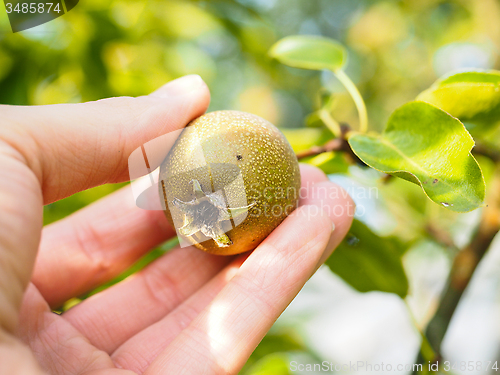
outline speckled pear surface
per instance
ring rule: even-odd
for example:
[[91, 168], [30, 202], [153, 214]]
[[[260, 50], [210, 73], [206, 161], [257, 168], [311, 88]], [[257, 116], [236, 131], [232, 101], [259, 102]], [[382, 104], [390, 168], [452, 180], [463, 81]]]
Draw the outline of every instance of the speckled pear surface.
[[165, 201], [167, 219], [176, 229], [182, 240], [208, 252], [223, 255], [242, 253], [253, 249], [261, 242], [297, 207], [300, 187], [300, 174], [297, 159], [287, 140], [275, 126], [258, 116], [238, 111], [219, 111], [206, 114], [194, 120], [183, 130], [160, 167], [160, 195]]

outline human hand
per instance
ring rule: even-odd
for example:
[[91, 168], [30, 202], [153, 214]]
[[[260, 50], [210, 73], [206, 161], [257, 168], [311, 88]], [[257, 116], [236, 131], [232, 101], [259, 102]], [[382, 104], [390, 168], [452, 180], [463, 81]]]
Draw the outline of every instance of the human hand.
[[128, 180], [127, 159], [131, 152], [153, 138], [182, 127], [205, 111], [209, 102], [209, 90], [198, 76], [187, 76], [164, 86], [149, 96], [113, 98], [88, 103], [25, 107], [0, 106], [1, 124], [0, 139], [0, 374], [43, 374], [125, 375], [134, 373], [157, 374], [236, 374], [277, 318], [311, 276], [344, 237], [351, 223], [353, 207], [352, 201], [320, 171], [310, 166], [301, 166], [303, 193], [300, 205], [253, 253], [230, 257], [213, 256], [191, 247], [174, 249], [132, 277], [87, 299], [61, 315], [52, 313], [51, 309], [112, 279], [150, 250], [176, 234], [161, 211], [140, 210], [134, 203], [128, 186], [60, 221], [42, 228], [43, 205], [95, 186]]

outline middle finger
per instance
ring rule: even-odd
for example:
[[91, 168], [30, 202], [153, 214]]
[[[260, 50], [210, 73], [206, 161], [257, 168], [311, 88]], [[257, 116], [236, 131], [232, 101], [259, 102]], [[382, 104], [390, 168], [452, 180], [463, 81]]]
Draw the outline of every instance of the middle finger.
[[44, 228], [32, 280], [44, 298], [53, 309], [67, 300], [82, 294], [112, 279], [129, 267], [150, 250], [175, 235], [175, 231], [168, 223], [163, 212], [143, 210], [136, 206], [130, 186], [130, 184], [67, 217]]

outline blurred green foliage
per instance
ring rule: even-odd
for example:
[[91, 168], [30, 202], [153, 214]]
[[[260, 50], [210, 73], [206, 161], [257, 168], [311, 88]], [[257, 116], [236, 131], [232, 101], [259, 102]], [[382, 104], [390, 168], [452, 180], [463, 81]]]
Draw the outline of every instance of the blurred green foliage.
[[371, 231], [365, 224], [355, 219], [347, 237], [327, 260], [326, 265], [334, 272], [356, 289], [362, 292], [370, 291], [375, 289], [396, 294], [403, 298], [408, 294], [408, 282], [401, 259], [409, 246], [396, 237], [381, 238]]
[[[381, 128], [392, 110], [415, 97], [449, 69], [481, 64], [486, 68], [493, 67], [498, 58], [494, 48], [500, 44], [499, 5], [495, 0], [474, 1], [470, 0], [450, 1], [430, 0], [396, 1], [354, 0], [229, 0], [197, 1], [119, 0], [104, 2], [96, 0], [82, 0], [72, 11], [57, 20], [20, 33], [11, 34], [6, 13], [2, 9], [0, 20], [0, 86], [0, 102], [8, 104], [41, 104], [88, 101], [116, 95], [144, 95], [170, 80], [189, 73], [198, 73], [207, 81], [212, 93], [211, 110], [232, 108], [246, 110], [262, 116], [280, 126], [297, 127], [302, 125], [304, 116], [315, 110], [318, 92], [322, 82], [332, 90], [343, 91], [331, 74], [290, 69], [270, 60], [267, 54], [269, 47], [281, 37], [292, 34], [321, 34], [338, 40], [349, 47], [351, 57], [347, 69], [364, 95], [372, 122]], [[349, 97], [341, 93], [334, 118], [356, 124], [356, 115]], [[464, 48], [475, 49], [476, 55], [455, 58]]]
[[61, 200], [47, 205], [44, 208], [44, 225], [49, 224], [61, 219], [82, 208], [90, 204], [128, 184], [129, 183], [122, 183], [118, 184], [107, 184], [91, 189], [83, 191]]
[[[354, 105], [333, 74], [288, 68], [271, 59], [266, 53], [272, 44], [284, 36], [299, 34], [323, 35], [340, 41], [348, 47], [350, 57], [346, 69], [364, 97], [373, 129], [382, 130], [391, 112], [426, 89], [439, 77], [453, 70], [470, 67], [489, 69], [499, 68], [498, 51], [500, 44], [500, 3], [495, 0], [251, 0], [176, 1], [155, 0], [82, 0], [72, 11], [54, 21], [20, 33], [12, 34], [2, 2], [0, 9], [0, 104], [34, 105], [86, 101], [121, 95], [134, 96], [147, 94], [168, 81], [186, 74], [199, 74], [207, 83], [213, 96], [209, 110], [238, 109], [257, 114], [282, 127], [298, 129], [287, 134], [296, 150], [303, 150], [328, 138], [323, 129], [311, 127], [305, 128], [306, 116], [320, 108], [324, 96], [323, 87], [336, 96], [332, 109], [334, 119], [356, 126], [358, 120]], [[441, 228], [453, 229], [456, 216], [420, 198], [421, 191], [399, 180], [388, 186], [382, 193], [398, 224], [392, 230], [407, 241], [422, 236], [424, 226], [438, 223]], [[250, 359], [243, 372], [248, 374], [289, 373], [282, 366], [284, 353], [309, 351], [297, 338], [286, 334], [269, 334]], [[123, 184], [104, 186], [82, 192], [45, 207], [44, 223], [49, 224], [66, 216], [123, 186]], [[143, 267], [173, 246], [176, 242], [170, 242], [150, 253], [107, 287]], [[316, 163], [328, 163], [329, 172], [347, 172], [345, 161], [330, 153]], [[498, 128], [489, 138], [500, 140]], [[76, 299], [68, 302], [65, 309], [80, 301]], [[309, 125], [314, 126], [318, 119], [308, 118]], [[480, 164], [488, 166], [489, 161], [479, 159]]]

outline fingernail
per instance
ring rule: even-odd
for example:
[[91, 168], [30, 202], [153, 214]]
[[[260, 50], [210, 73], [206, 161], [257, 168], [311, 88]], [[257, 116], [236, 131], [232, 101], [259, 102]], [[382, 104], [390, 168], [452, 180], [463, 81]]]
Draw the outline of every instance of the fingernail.
[[157, 97], [166, 98], [185, 95], [190, 93], [200, 88], [205, 84], [203, 80], [199, 75], [194, 74], [181, 77], [170, 82], [160, 88], [150, 95]]

